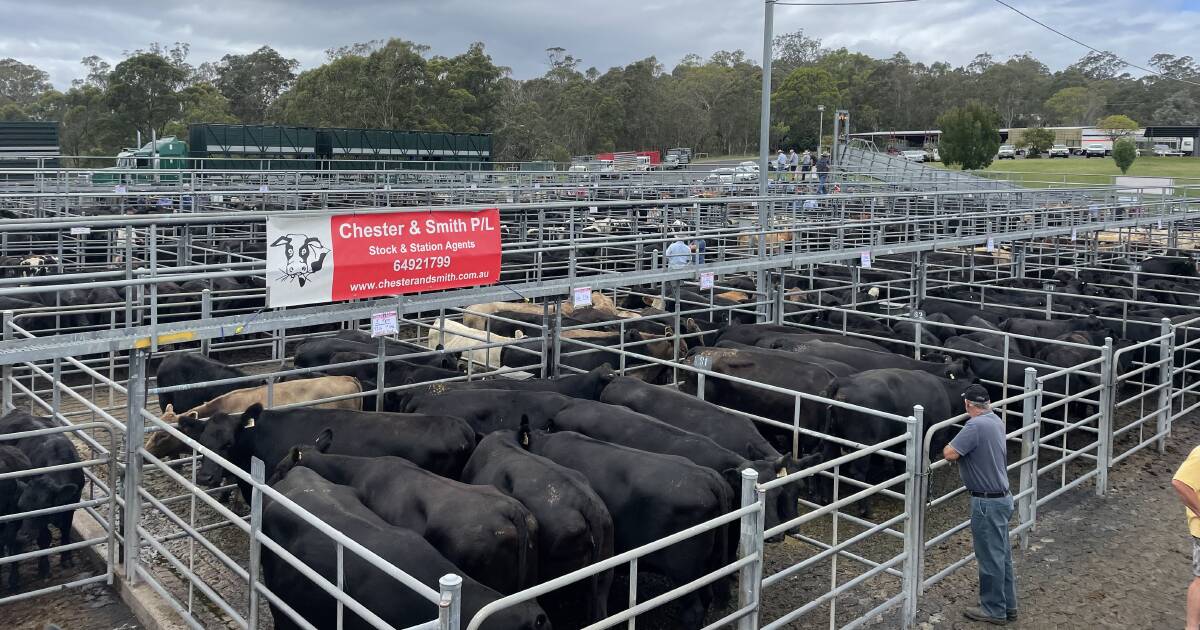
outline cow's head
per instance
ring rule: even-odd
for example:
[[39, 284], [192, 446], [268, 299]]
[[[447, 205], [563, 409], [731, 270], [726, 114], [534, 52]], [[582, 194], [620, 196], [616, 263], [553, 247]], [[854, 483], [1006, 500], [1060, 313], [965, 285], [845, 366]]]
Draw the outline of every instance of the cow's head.
[[58, 264], [58, 259], [54, 256], [42, 255], [40, 256], [31, 256], [21, 259], [18, 265], [20, 269], [18, 274], [22, 277], [26, 277], [45, 276], [49, 275]]
[[324, 262], [331, 250], [323, 245], [320, 239], [302, 234], [288, 234], [279, 237], [272, 243], [270, 247], [284, 247], [285, 263], [281, 270], [286, 278], [297, 280], [299, 286], [305, 286], [309, 276], [321, 270]]
[[318, 433], [311, 444], [298, 444], [292, 447], [285, 456], [275, 467], [272, 475], [267, 481], [268, 485], [273, 485], [286, 476], [290, 470], [298, 465], [304, 465], [305, 458], [311, 458], [314, 453], [326, 453], [332, 441], [333, 432], [331, 428], [327, 427]]
[[[225, 459], [236, 462], [240, 453], [239, 441], [244, 445], [245, 432], [254, 426], [263, 409], [262, 404], [256, 403], [239, 415], [220, 413], [213, 416], [204, 422], [188, 415], [180, 417], [179, 424], [181, 431], [195, 433], [195, 439], [203, 446], [215, 452]], [[217, 462], [205, 457], [197, 474], [197, 482], [208, 487], [214, 487], [220, 484], [225, 471]]]
[[976, 380], [976, 375], [973, 370], [969, 358], [963, 357], [955, 359], [947, 355], [944, 358], [945, 370], [943, 376], [952, 380], [970, 382]]
[[[49, 475], [35, 475], [27, 481], [17, 481], [19, 496], [16, 507], [18, 513], [57, 507], [77, 502], [80, 497], [80, 487], [73, 483], [61, 484]], [[22, 545], [32, 543], [57, 513], [22, 519], [16, 538]]]

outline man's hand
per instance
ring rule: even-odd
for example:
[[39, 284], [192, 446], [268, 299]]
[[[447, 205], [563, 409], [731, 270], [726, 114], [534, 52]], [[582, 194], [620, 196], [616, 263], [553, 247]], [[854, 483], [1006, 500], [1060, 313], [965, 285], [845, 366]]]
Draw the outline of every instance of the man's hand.
[[1200, 515], [1200, 497], [1198, 497], [1196, 490], [1179, 480], [1172, 480], [1172, 485], [1184, 504], [1195, 514]]
[[948, 461], [955, 461], [960, 458], [960, 454], [948, 443], [943, 450], [943, 457]]

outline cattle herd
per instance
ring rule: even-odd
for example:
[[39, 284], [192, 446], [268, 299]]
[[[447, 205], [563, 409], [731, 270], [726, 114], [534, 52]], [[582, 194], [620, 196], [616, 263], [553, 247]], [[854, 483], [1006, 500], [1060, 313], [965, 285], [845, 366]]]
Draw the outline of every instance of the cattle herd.
[[[463, 616], [468, 619], [489, 602], [718, 517], [738, 507], [743, 469], [753, 469], [763, 481], [839, 456], [842, 443], [875, 444], [901, 434], [906, 427], [869, 411], [910, 416], [914, 405], [924, 406], [926, 427], [961, 413], [961, 390], [982, 380], [999, 400], [1006, 384], [1020, 387], [1025, 365], [1070, 367], [1097, 357], [1106, 337], [1119, 346], [1155, 338], [1161, 318], [1185, 319], [1200, 293], [1200, 275], [1184, 251], [1137, 261], [1111, 261], [1108, 271], [1048, 271], [989, 283], [985, 308], [978, 288], [965, 284], [961, 267], [932, 284], [918, 306], [924, 319], [895, 318], [894, 304], [916, 301], [893, 281], [908, 262], [861, 271], [852, 286], [846, 267], [823, 266], [806, 278], [785, 278], [784, 324], [755, 323], [751, 278], [722, 278], [723, 291], [655, 296], [652, 286], [617, 301], [597, 292], [590, 308], [499, 301], [465, 308], [463, 318], [439, 317], [412, 330], [417, 339], [380, 341], [354, 329], [300, 338], [291, 353], [292, 366], [313, 371], [271, 382], [193, 351], [168, 352], [155, 366], [156, 387], [185, 387], [158, 395], [163, 421], [247, 472], [254, 457], [266, 463], [268, 482], [278, 493], [418, 580], [436, 588], [439, 576], [461, 575]], [[348, 594], [392, 626], [408, 627], [436, 617], [436, 606], [354, 553], [339, 554], [337, 544], [282, 501], [264, 501], [263, 530], [285, 553], [333, 583], [343, 578]], [[613, 585], [629, 576], [620, 568], [600, 572], [489, 617], [484, 629], [582, 628], [626, 606], [628, 591]], [[639, 578], [653, 575], [677, 587], [734, 561], [738, 542], [737, 522], [704, 532], [640, 559]], [[333, 627], [339, 612], [332, 597], [277, 550], [262, 548], [264, 584], [293, 610], [318, 628]], [[78, 468], [0, 481], [0, 515], [76, 504], [84, 485]], [[80, 461], [74, 443], [61, 433], [26, 438], [0, 446], [0, 473]], [[766, 496], [764, 519], [767, 528], [796, 519], [803, 503], [830, 500], [828, 479], [818, 475], [774, 490]], [[69, 545], [71, 511], [0, 524], [0, 554], [10, 555], [33, 543], [48, 549], [53, 525]], [[699, 629], [710, 612], [730, 602], [732, 578], [724, 578], [681, 598], [675, 624]], [[843, 474], [875, 484], [903, 471], [892, 457], [857, 458]], [[559, 364], [569, 377], [462, 379], [466, 373], [502, 368], [533, 371]], [[191, 449], [166, 431], [155, 431], [146, 451], [158, 460], [191, 454]], [[51, 420], [16, 410], [0, 419], [0, 434], [50, 428]], [[195, 475], [198, 484], [218, 488], [231, 477], [215, 458], [203, 458]], [[1047, 390], [1061, 395], [1093, 385], [1088, 375], [1046, 382]], [[28, 277], [58, 263], [42, 256], [8, 262]], [[762, 388], [759, 383], [834, 400], [841, 404], [797, 404], [795, 395]], [[699, 305], [724, 307], [717, 318], [670, 317]], [[562, 350], [541, 334], [548, 314], [561, 323]], [[700, 381], [694, 369], [682, 369], [676, 383], [670, 360], [717, 375]], [[84, 294], [66, 300], [119, 302], [122, 296]], [[272, 605], [277, 628], [301, 627]], [[932, 438], [930, 456], [936, 456], [950, 435], [944, 432]], [[345, 627], [366, 627], [360, 616], [347, 609]], [[1135, 298], [1156, 305], [1132, 310], [1118, 302]], [[19, 562], [11, 562], [9, 587], [19, 586]], [[1136, 280], [1137, 274], [1170, 274], [1172, 279]], [[586, 342], [591, 352], [569, 352], [572, 341]], [[239, 481], [241, 499], [249, 503], [251, 486]], [[381, 373], [376, 362], [381, 347], [388, 357]], [[48, 574], [50, 558], [42, 556], [37, 571]], [[1051, 300], [1041, 288], [1055, 284]]]

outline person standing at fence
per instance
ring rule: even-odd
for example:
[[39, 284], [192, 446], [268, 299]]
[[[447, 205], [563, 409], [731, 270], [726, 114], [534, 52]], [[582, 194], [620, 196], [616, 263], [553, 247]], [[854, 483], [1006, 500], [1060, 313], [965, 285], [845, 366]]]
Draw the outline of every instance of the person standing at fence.
[[796, 153], [794, 148], [791, 149], [789, 149], [788, 158], [788, 166], [787, 170], [791, 177], [789, 178], [794, 182], [799, 168], [799, 155]]
[[813, 165], [813, 157], [809, 150], [805, 150], [800, 159], [800, 176], [799, 180], [802, 182], [808, 178], [808, 174]]
[[960, 463], [960, 475], [970, 495], [970, 523], [979, 574], [980, 607], [966, 610], [963, 614], [969, 619], [1003, 625], [1017, 619], [1017, 603], [1011, 545], [1008, 534], [1008, 526], [1014, 507], [1008, 481], [1005, 424], [991, 409], [990, 395], [982, 385], [974, 384], [963, 391], [964, 408], [969, 417], [963, 428], [943, 450], [945, 460]]
[[826, 190], [826, 182], [830, 169], [830, 162], [828, 154], [824, 152], [818, 159], [816, 163], [815, 168], [818, 180], [818, 194], [825, 194]]
[[1173, 477], [1172, 485], [1185, 506], [1189, 531], [1192, 537], [1192, 568], [1193, 578], [1187, 590], [1186, 630], [1200, 630], [1200, 445], [1190, 452]]
[[[685, 268], [692, 265], [695, 261], [695, 255], [697, 251], [697, 241], [688, 242], [681, 238], [669, 245], [664, 254], [668, 270], [676, 270]], [[668, 296], [674, 296], [682, 281], [678, 280], [670, 280], [665, 283]]]
[[787, 169], [787, 157], [781, 148], [779, 148], [777, 154], [775, 162], [776, 168], [776, 181], [783, 181], [784, 177], [784, 173]]

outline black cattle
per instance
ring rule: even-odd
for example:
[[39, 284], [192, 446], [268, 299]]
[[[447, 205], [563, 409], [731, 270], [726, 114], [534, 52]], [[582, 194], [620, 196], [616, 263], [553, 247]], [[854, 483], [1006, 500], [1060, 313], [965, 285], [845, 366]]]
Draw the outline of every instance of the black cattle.
[[949, 317], [957, 324], [966, 325], [967, 320], [974, 316], [979, 317], [997, 326], [1006, 316], [992, 308], [985, 310], [976, 307], [934, 298], [926, 298], [919, 307], [928, 314], [941, 313]]
[[717, 341], [729, 341], [749, 345], [779, 349], [790, 349], [795, 345], [815, 340], [836, 342], [863, 348], [887, 352], [885, 348], [874, 342], [868, 340], [827, 333], [806, 333], [798, 327], [772, 324], [753, 324], [724, 328]]
[[[156, 369], [156, 386], [162, 388], [248, 376], [245, 372], [235, 367], [231, 367], [197, 353], [169, 354], [161, 362]], [[207, 385], [173, 392], [159, 393], [158, 398], [160, 410], [165, 410], [169, 404], [180, 414], [234, 390], [259, 386], [264, 383], [260, 379], [227, 384]]]
[[[1053, 339], [1064, 334], [1080, 331], [1097, 331], [1115, 337], [1108, 329], [1108, 325], [1103, 321], [1095, 317], [1087, 317], [1058, 320], [1048, 320], [1021, 318], [1011, 318], [1005, 321], [1001, 327], [1002, 331], [1027, 337], [1038, 337], [1046, 339]], [[1028, 355], [1035, 355], [1037, 350], [1038, 342], [1028, 339], [1020, 339], [1014, 338], [1013, 342], [1017, 344], [1022, 353]]]
[[523, 421], [535, 429], [545, 429], [549, 427], [553, 418], [563, 409], [580, 400], [554, 392], [513, 390], [467, 389], [447, 389], [440, 391], [429, 391], [409, 397], [403, 411], [409, 413], [442, 413], [466, 420], [478, 435], [485, 435], [497, 431], [519, 429]]
[[469, 389], [499, 389], [515, 391], [546, 391], [559, 393], [567, 396], [594, 400], [598, 399], [602, 391], [614, 372], [610, 366], [603, 365], [585, 373], [547, 379], [534, 378], [521, 380], [498, 378], [465, 382], [440, 383], [400, 393], [394, 402], [388, 402], [389, 408], [402, 409], [407, 408], [407, 400], [424, 392]]
[[[293, 445], [313, 442], [327, 429], [333, 434], [328, 449], [330, 453], [369, 456], [392, 455], [402, 457], [429, 471], [450, 478], [457, 478], [475, 445], [475, 434], [464, 420], [445, 416], [352, 411], [348, 410], [299, 408], [286, 410], [264, 410], [260, 404], [254, 404], [241, 415], [216, 414], [205, 422], [182, 416], [179, 425], [181, 430], [242, 469], [249, 470], [251, 458], [256, 456], [266, 463], [281, 461]], [[198, 483], [211, 487], [219, 485], [224, 471], [214, 460], [206, 458], [196, 476]], [[248, 496], [248, 485], [240, 484], [244, 497]]]
[[[729, 488], [718, 474], [681, 457], [657, 454], [596, 440], [574, 432], [566, 431], [557, 433], [522, 432], [518, 440], [533, 453], [580, 472], [604, 502], [614, 520], [615, 552], [627, 551], [717, 517], [731, 510], [734, 504]], [[694, 580], [724, 565], [732, 555], [728, 536], [717, 530], [709, 530], [642, 558], [638, 570], [662, 575], [674, 586]], [[727, 585], [721, 584], [714, 589], [712, 584], [680, 598], [681, 611], [676, 627], [686, 629], [700, 628], [715, 594], [718, 606], [723, 606], [728, 597]]]
[[[538, 579], [544, 582], [611, 557], [614, 552], [614, 523], [608, 509], [581, 473], [529, 452], [518, 444], [515, 430], [489, 434], [480, 441], [463, 471], [462, 480], [467, 483], [491, 485], [522, 503], [537, 519]], [[611, 569], [542, 596], [539, 601], [557, 628], [582, 628], [607, 616], [607, 600], [613, 576]]]
[[[0, 479], [0, 517], [19, 513], [19, 501], [24, 484], [24, 480], [20, 478]], [[29, 469], [31, 465], [28, 457], [17, 447], [0, 443], [0, 474], [16, 472]], [[21, 552], [21, 546], [17, 544], [17, 534], [21, 526], [21, 520], [0, 523], [0, 557], [7, 557]], [[19, 587], [19, 571], [17, 561], [9, 564], [10, 577], [9, 588], [15, 592]]]
[[[759, 479], [770, 480], [782, 463], [774, 460], [749, 460], [734, 452], [719, 445], [707, 436], [685, 430], [622, 406], [587, 400], [576, 400], [572, 404], [561, 409], [551, 421], [551, 431], [572, 431], [600, 440], [649, 452], [682, 457], [720, 474], [730, 487], [731, 493], [739, 496], [741, 485], [741, 471], [746, 468], [755, 469]], [[795, 502], [779, 501], [777, 496], [772, 496], [766, 511], [766, 527], [771, 528], [783, 521], [797, 517]]]
[[930, 331], [943, 342], [947, 339], [954, 336], [959, 332], [955, 329], [941, 324], [954, 324], [955, 322], [947, 315], [943, 313], [931, 313], [925, 315], [925, 323]]
[[[465, 575], [421, 536], [407, 528], [392, 526], [362, 504], [353, 488], [332, 484], [308, 468], [297, 468], [276, 484], [275, 489], [313, 515], [436, 591], [440, 577], [453, 573], [462, 576], [462, 618], [470, 619], [478, 610], [501, 595]], [[345, 592], [393, 627], [409, 627], [436, 619], [439, 607], [353, 553], [343, 553]], [[328, 581], [337, 584], [339, 574], [337, 544], [282, 504], [268, 500], [263, 507], [263, 532]], [[336, 627], [338, 608], [330, 595], [266, 547], [262, 554], [264, 580], [270, 589], [311, 624], [319, 628]], [[538, 605], [526, 603], [502, 610], [481, 626], [490, 630], [546, 630], [552, 626]], [[283, 610], [271, 604], [275, 627], [282, 630], [300, 628]], [[374, 627], [347, 608], [344, 613], [344, 628], [362, 630]]]
[[[913, 416], [915, 404], [924, 407], [922, 435], [933, 425], [963, 412], [961, 394], [972, 382], [966, 379], [950, 380], [922, 371], [886, 368], [866, 371], [849, 377], [838, 377], [831, 382], [824, 396], [840, 402], [902, 416]], [[906, 428], [903, 423], [863, 412], [828, 404], [826, 434], [864, 445], [876, 444], [903, 434]], [[873, 455], [852, 461], [843, 468], [854, 478], [874, 485], [904, 472], [904, 462], [884, 456]], [[936, 432], [930, 444], [929, 457], [936, 458], [953, 435], [953, 429], [943, 429]], [[841, 445], [826, 440], [823, 456], [826, 461], [840, 455]], [[865, 500], [858, 504], [864, 516], [870, 515], [869, 501]], [[829, 488], [829, 480], [822, 478], [821, 487]], [[904, 449], [901, 445], [890, 450], [903, 453]]]
[[[698, 360], [708, 362], [710, 371], [747, 380], [818, 396], [839, 372], [848, 376], [854, 371], [847, 366], [836, 367], [832, 361], [820, 364], [803, 361], [801, 356], [785, 356], [781, 353], [759, 352], [744, 347], [700, 349], [690, 354], [683, 363], [696, 366]], [[791, 425], [795, 419], [796, 397], [735, 381], [718, 378], [706, 378], [703, 398], [713, 403]], [[803, 400], [800, 405], [799, 428], [814, 431], [822, 430], [824, 415], [816, 405]], [[759, 432], [781, 450], [791, 451], [793, 443], [793, 431], [763, 424], [758, 426]], [[694, 372], [688, 371], [683, 376], [683, 389], [689, 393], [696, 392], [698, 381]], [[816, 439], [801, 434], [797, 439], [800, 452], [807, 452], [816, 446]]]
[[[378, 366], [376, 360], [378, 355], [360, 352], [337, 352], [330, 359], [330, 363], [337, 366], [323, 369], [323, 374], [350, 376], [356, 378], [362, 385], [363, 391], [368, 394], [377, 389]], [[399, 359], [390, 359], [385, 364], [385, 387], [389, 388], [394, 387], [460, 377], [465, 375], [459, 371], [415, 364]], [[373, 395], [364, 396], [363, 403], [364, 410], [373, 411], [377, 410], [400, 411], [386, 406], [389, 399], [395, 392], [387, 392], [384, 398], [384, 405], [381, 410], [377, 404], [377, 396]], [[370, 359], [372, 363], [348, 366], [335, 364], [348, 363]]]
[[274, 480], [282, 478], [295, 466], [310, 468], [330, 482], [353, 487], [363, 504], [390, 524], [412, 530], [421, 535], [465, 573], [486, 586], [503, 593], [512, 593], [537, 583], [537, 520], [520, 502], [492, 488], [462, 483], [428, 472], [405, 459], [391, 456], [363, 457], [325, 453], [331, 439], [324, 436], [316, 444], [293, 447], [275, 469]]
[[816, 363], [831, 360], [844, 365], [848, 365], [859, 371], [884, 368], [893, 368], [922, 371], [949, 379], [974, 379], [974, 374], [971, 368], [970, 360], [965, 357], [941, 362], [923, 361], [893, 353], [874, 351], [822, 341], [811, 341], [795, 350], [807, 360]]
[[1024, 386], [1024, 371], [1026, 367], [1035, 367], [1041, 375], [1046, 371], [1031, 365], [1043, 362], [1019, 354], [1015, 346], [1010, 348], [1007, 370], [1005, 369], [1004, 352], [995, 348], [962, 336], [957, 336], [946, 340], [945, 349], [982, 355], [996, 358], [988, 358], [977, 356], [970, 356], [972, 366], [978, 377], [986, 381], [993, 381], [1002, 385], [984, 383], [994, 400], [1001, 400], [1004, 396], [1003, 383], [1007, 382], [1010, 387], [1009, 394], [1014, 394]]
[[[441, 353], [418, 357], [405, 356], [404, 360], [414, 364], [445, 369], [457, 369], [460, 358], [460, 353], [450, 352], [441, 352]], [[378, 338], [373, 338], [368, 333], [358, 330], [338, 330], [332, 337], [368, 345], [373, 348], [366, 352], [376, 353], [378, 348]], [[390, 338], [385, 338], [385, 347], [388, 355], [407, 355], [413, 353], [426, 351]]]
[[[48, 314], [44, 313], [16, 313], [14, 323], [29, 332], [54, 331], [57, 325], [55, 317], [52, 313]], [[10, 310], [15, 311], [26, 311], [34, 309], [45, 309], [44, 305], [37, 302], [15, 297], [0, 296], [0, 311]]]
[[[21, 513], [70, 505], [79, 502], [85, 477], [79, 468], [41, 473], [22, 479], [16, 511]], [[79, 455], [70, 439], [63, 433], [18, 438], [3, 442], [20, 450], [28, 459], [30, 469], [79, 463]], [[39, 549], [51, 548], [52, 535], [49, 526], [54, 526], [60, 533], [60, 547], [71, 543], [71, 527], [74, 509], [67, 509], [58, 512], [22, 519], [15, 537], [19, 546], [27, 545], [36, 540]], [[23, 411], [13, 410], [0, 419], [0, 435], [40, 430], [59, 426], [48, 418], [33, 416]], [[49, 576], [50, 564], [49, 555], [38, 558], [38, 575], [42, 578]], [[73, 566], [72, 552], [67, 550], [60, 553], [60, 562], [63, 567]], [[19, 582], [15, 563], [10, 574], [10, 586], [15, 589]]]
[[[292, 361], [296, 367], [313, 367], [333, 364], [332, 356], [338, 353], [349, 352], [378, 355], [378, 343], [368, 343], [335, 337], [327, 337], [305, 341], [296, 348]], [[426, 357], [403, 358], [408, 363], [449, 370], [457, 370], [459, 356], [455, 353], [440, 353]], [[403, 347], [395, 344], [385, 345], [386, 356], [402, 356], [420, 352], [416, 349]]]
[[[909, 344], [902, 345], [902, 352], [909, 355], [913, 352], [918, 334], [916, 323], [912, 321], [902, 320], [892, 323], [892, 329], [896, 334], [898, 339], [902, 339]], [[926, 352], [941, 345], [942, 340], [934, 331], [939, 328], [922, 321], [920, 328], [920, 338], [922, 349]]]
[[1141, 262], [1141, 271], [1146, 273], [1190, 277], [1195, 277], [1200, 275], [1197, 271], [1196, 263], [1183, 250], [1169, 250], [1165, 256], [1156, 256], [1145, 259]]

